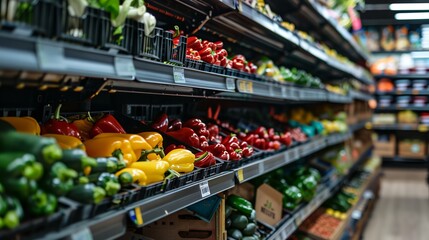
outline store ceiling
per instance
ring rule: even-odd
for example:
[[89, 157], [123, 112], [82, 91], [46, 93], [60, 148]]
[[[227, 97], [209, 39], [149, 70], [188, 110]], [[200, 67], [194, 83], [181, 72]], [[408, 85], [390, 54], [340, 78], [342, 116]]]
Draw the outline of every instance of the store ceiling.
[[[362, 24], [365, 26], [374, 25], [387, 25], [391, 24], [394, 25], [401, 24], [399, 25], [410, 24], [422, 24], [429, 23], [429, 19], [423, 20], [396, 20], [394, 16], [399, 11], [393, 11], [389, 10], [389, 5], [392, 3], [429, 3], [429, 0], [415, 0], [411, 1], [399, 0], [390, 0], [386, 1], [380, 0], [365, 0], [365, 9], [359, 9], [361, 13]], [[400, 11], [403, 12], [419, 12], [417, 11]], [[427, 10], [423, 12], [429, 12]]]

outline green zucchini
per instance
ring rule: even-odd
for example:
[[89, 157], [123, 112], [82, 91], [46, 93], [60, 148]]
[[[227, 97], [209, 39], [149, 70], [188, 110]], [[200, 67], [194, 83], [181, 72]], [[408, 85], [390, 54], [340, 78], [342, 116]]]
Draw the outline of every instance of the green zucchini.
[[85, 151], [81, 149], [72, 149], [68, 150], [63, 150], [63, 156], [61, 161], [69, 168], [81, 172], [87, 167], [93, 167], [97, 166], [97, 162], [94, 158], [88, 157]]
[[4, 152], [0, 154], [0, 176], [1, 178], [5, 177], [9, 178], [14, 176], [14, 178], [23, 176], [29, 179], [34, 180], [38, 180], [43, 174], [43, 167], [40, 163], [36, 162], [35, 156], [31, 154], [22, 152]]
[[96, 184], [98, 186], [103, 188], [106, 192], [107, 196], [111, 196], [115, 194], [119, 191], [121, 186], [119, 183], [118, 179], [115, 175], [110, 173], [104, 172], [105, 173], [100, 173], [92, 174], [88, 176], [89, 181]]
[[100, 187], [99, 187], [92, 183], [87, 184], [74, 186], [69, 192], [67, 196], [71, 199], [82, 203], [87, 203], [91, 204], [94, 203], [96, 204], [102, 201], [106, 195], [106, 193], [104, 189]]

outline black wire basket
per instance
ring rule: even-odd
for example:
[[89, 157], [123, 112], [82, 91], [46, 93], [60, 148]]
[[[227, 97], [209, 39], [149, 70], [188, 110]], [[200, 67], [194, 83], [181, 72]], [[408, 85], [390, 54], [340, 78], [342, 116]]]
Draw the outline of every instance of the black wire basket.
[[173, 34], [170, 32], [166, 31], [165, 33], [164, 31], [164, 43], [163, 48], [164, 54], [164, 61], [171, 64], [181, 66], [183, 65], [185, 61], [186, 51], [186, 47], [187, 37], [183, 36], [180, 36], [177, 44], [178, 45], [174, 44]]
[[143, 23], [138, 23], [137, 28], [135, 50], [134, 54], [138, 57], [152, 60], [157, 61], [162, 61], [162, 46], [164, 31], [160, 28], [155, 28], [150, 34], [146, 35], [145, 28]]

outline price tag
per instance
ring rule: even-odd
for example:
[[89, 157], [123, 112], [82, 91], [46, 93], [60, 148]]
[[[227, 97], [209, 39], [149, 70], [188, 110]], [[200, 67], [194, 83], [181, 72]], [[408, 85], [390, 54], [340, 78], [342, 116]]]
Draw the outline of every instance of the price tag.
[[295, 224], [298, 226], [302, 223], [304, 219], [303, 210], [301, 210], [301, 211], [297, 213], [297, 215], [295, 219]]
[[49, 69], [62, 70], [66, 69], [66, 67], [64, 55], [64, 49], [62, 46], [46, 43], [47, 42], [38, 41], [36, 45], [36, 49], [37, 59], [39, 64], [39, 68], [43, 70]]
[[284, 162], [287, 163], [289, 163], [291, 161], [290, 156], [288, 152], [284, 152], [286, 153], [283, 153], [284, 158]]
[[297, 229], [296, 225], [292, 222], [289, 223], [291, 224], [288, 224], [284, 230], [285, 236], [286, 234], [286, 238], [283, 239], [285, 239], [292, 235], [296, 230]]
[[226, 88], [229, 90], [235, 90], [235, 82], [233, 78], [226, 78]]
[[117, 75], [120, 76], [135, 76], [136, 74], [136, 73], [134, 65], [132, 58], [126, 57], [116, 56], [114, 60], [115, 70]]
[[70, 237], [71, 240], [93, 240], [92, 234], [89, 228], [84, 228], [72, 234]]
[[264, 173], [265, 171], [264, 163], [262, 162], [258, 164], [259, 173]]
[[238, 89], [240, 92], [247, 93], [253, 93], [253, 82], [250, 81], [240, 80], [238, 82]]
[[428, 130], [428, 126], [426, 125], [420, 124], [419, 126], [418, 124], [417, 130], [420, 132], [427, 132]]
[[144, 223], [143, 220], [140, 207], [137, 207], [132, 210], [129, 211], [129, 216], [132, 222], [137, 226], [139, 226], [143, 224]]
[[287, 87], [281, 86], [281, 94], [282, 98], [287, 98], [288, 96], [286, 88]]
[[184, 73], [184, 69], [179, 67], [173, 67], [173, 78], [175, 83], [182, 83], [180, 84], [186, 83], [186, 81]]
[[204, 198], [210, 195], [210, 190], [209, 186], [208, 181], [205, 181], [201, 183], [200, 183], [199, 187], [200, 185], [201, 194], [202, 198]]
[[238, 169], [237, 172], [237, 177], [240, 184], [244, 179], [243, 169]]

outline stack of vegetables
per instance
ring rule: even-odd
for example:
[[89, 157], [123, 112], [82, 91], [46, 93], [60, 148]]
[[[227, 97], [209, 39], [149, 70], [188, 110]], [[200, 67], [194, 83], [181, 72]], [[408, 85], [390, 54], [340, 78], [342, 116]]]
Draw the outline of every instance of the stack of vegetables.
[[226, 230], [227, 228], [228, 239], [245, 240], [257, 240], [261, 239], [261, 235], [257, 231], [256, 216], [256, 212], [253, 207], [252, 203], [245, 199], [236, 195], [230, 195], [227, 199], [225, 208]]
[[319, 183], [321, 179], [320, 173], [316, 169], [310, 168], [306, 168], [302, 167], [286, 176], [283, 169], [279, 169], [264, 176], [256, 180], [256, 184], [266, 183], [268, 184], [283, 194], [283, 208], [287, 210], [292, 211], [298, 207], [301, 202], [309, 202], [314, 196], [316, 192]]
[[[223, 137], [220, 134], [219, 126], [213, 123], [205, 124], [200, 118], [193, 118], [189, 119], [183, 123], [178, 119], [170, 120], [166, 114], [162, 114], [150, 125], [154, 128], [188, 145], [208, 152], [209, 158], [211, 161], [206, 160], [197, 162], [195, 166], [202, 167], [207, 167], [216, 163], [213, 156], [217, 157], [223, 160], [231, 160], [236, 161], [240, 160], [244, 157], [250, 157], [253, 153], [253, 148], [245, 141], [241, 141], [234, 135]], [[166, 146], [166, 153], [173, 149], [184, 146], [174, 146]]]
[[339, 192], [324, 203], [324, 207], [326, 208], [326, 212], [327, 214], [343, 220], [347, 218], [347, 214], [348, 210], [352, 207], [356, 200], [356, 195], [352, 193], [348, 192], [343, 189], [339, 191]]

